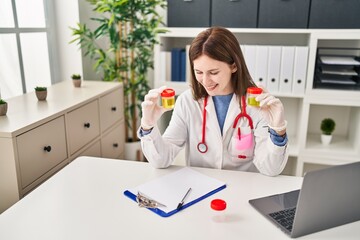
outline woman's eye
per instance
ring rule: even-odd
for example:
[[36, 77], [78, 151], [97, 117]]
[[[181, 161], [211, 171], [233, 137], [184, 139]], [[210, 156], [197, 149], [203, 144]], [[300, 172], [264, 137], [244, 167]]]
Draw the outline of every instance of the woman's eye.
[[195, 73], [198, 75], [202, 74], [202, 72], [196, 71]]
[[211, 75], [216, 75], [220, 72], [210, 72]]

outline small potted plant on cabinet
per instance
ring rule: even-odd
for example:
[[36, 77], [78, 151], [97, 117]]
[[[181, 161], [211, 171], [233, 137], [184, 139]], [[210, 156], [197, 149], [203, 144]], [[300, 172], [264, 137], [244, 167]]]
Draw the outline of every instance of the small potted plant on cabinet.
[[6, 101], [2, 99], [0, 99], [0, 116], [2, 116], [6, 115], [7, 111], [7, 106], [8, 108], [7, 104], [8, 105]]
[[81, 87], [81, 75], [79, 74], [73, 74], [71, 77], [73, 81], [74, 87]]
[[37, 97], [39, 101], [42, 101], [46, 100], [47, 94], [47, 87], [41, 87], [37, 86], [36, 88], [35, 86], [35, 92]]
[[332, 137], [332, 134], [334, 130], [336, 125], [334, 120], [330, 118], [324, 118], [321, 123], [321, 127], [320, 127], [322, 132], [321, 139], [323, 145], [329, 145], [331, 141]]

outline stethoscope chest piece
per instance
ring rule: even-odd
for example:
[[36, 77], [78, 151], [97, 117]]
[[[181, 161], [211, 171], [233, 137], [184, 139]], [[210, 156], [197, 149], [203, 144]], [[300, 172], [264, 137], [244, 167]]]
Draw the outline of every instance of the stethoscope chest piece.
[[206, 144], [202, 142], [200, 142], [197, 146], [198, 151], [202, 153], [203, 153], [207, 152], [208, 148]]

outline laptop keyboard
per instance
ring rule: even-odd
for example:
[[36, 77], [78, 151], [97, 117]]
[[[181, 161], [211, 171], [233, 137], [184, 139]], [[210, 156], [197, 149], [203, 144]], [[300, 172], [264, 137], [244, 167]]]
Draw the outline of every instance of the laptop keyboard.
[[293, 221], [295, 216], [296, 207], [288, 209], [287, 209], [272, 213], [269, 214], [269, 216], [273, 218], [276, 221], [282, 226], [291, 232], [292, 230], [293, 225]]

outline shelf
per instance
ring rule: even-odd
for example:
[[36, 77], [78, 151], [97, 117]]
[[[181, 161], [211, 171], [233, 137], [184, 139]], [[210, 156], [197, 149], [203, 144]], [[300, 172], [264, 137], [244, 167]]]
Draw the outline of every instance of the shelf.
[[304, 100], [307, 103], [313, 104], [334, 105], [351, 106], [356, 107], [360, 107], [360, 91], [335, 90], [323, 89], [313, 89], [309, 91], [308, 90]]
[[305, 151], [308, 155], [310, 154], [316, 156], [323, 157], [328, 156], [332, 158], [337, 157], [342, 158], [355, 158], [359, 159], [360, 157], [359, 149], [355, 146], [353, 142], [347, 138], [342, 136], [334, 135], [330, 144], [330, 145], [326, 146], [322, 144], [320, 138], [320, 134], [308, 134]]
[[[308, 47], [306, 74], [304, 78], [305, 86], [305, 91], [294, 91], [294, 85], [290, 93], [272, 91], [273, 95], [281, 100], [285, 109], [285, 117], [288, 122], [287, 131], [289, 139], [289, 162], [285, 174], [296, 175], [302, 175], [306, 170], [321, 168], [331, 165], [340, 164], [360, 160], [360, 90], [319, 89], [314, 87], [316, 56], [318, 48], [360, 48], [360, 29], [270, 29], [248, 28], [228, 28], [236, 37], [241, 45], [286, 46]], [[208, 28], [167, 28], [169, 32], [159, 35], [160, 46], [156, 47], [154, 52], [155, 68], [155, 87], [166, 86], [176, 89], [177, 95], [189, 89], [190, 82], [178, 82], [165, 81], [160, 59], [160, 51], [169, 51], [173, 48], [189, 45], [198, 33]], [[337, 124], [332, 142], [329, 146], [322, 145], [320, 138], [320, 126], [321, 120], [328, 117], [333, 118]], [[258, 77], [251, 73], [254, 79]]]

